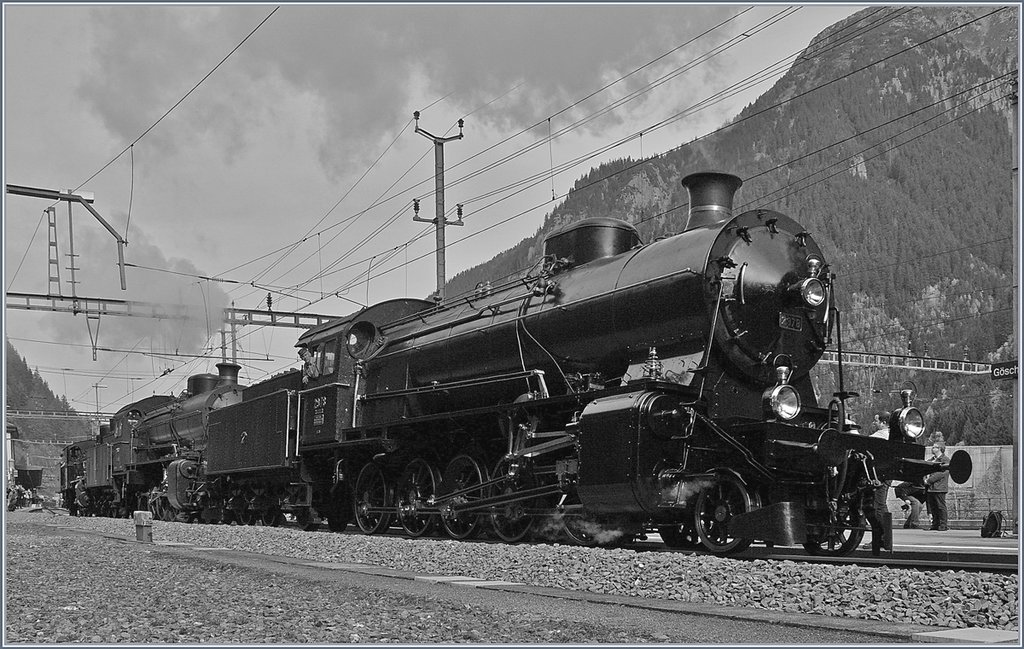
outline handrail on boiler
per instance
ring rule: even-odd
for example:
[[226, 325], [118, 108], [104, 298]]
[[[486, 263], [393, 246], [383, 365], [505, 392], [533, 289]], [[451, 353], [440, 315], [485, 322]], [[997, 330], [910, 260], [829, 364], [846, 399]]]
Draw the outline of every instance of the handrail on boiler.
[[460, 389], [533, 377], [537, 377], [539, 390], [539, 398], [544, 399], [549, 397], [543, 370], [534, 369], [521, 372], [485, 377], [478, 379], [464, 380], [445, 383], [435, 383], [425, 386], [363, 395], [358, 398], [362, 401], [398, 397], [432, 392], [444, 390]]

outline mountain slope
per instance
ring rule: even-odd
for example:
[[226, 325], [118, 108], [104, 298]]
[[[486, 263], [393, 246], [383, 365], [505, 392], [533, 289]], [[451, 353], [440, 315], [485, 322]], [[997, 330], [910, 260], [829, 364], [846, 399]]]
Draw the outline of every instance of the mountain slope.
[[[845, 349], [995, 361], [1017, 357], [1010, 309], [1013, 286], [1012, 112], [1006, 75], [1017, 70], [1017, 17], [1015, 7], [871, 7], [831, 27], [815, 38], [785, 77], [725, 127], [708, 136], [651, 159], [612, 161], [589, 172], [548, 216], [537, 233], [487, 263], [459, 274], [448, 283], [448, 296], [471, 290], [477, 282], [525, 272], [541, 257], [543, 237], [563, 224], [587, 217], [614, 216], [635, 223], [646, 241], [683, 229], [688, 199], [679, 181], [686, 173], [706, 169], [726, 170], [746, 179], [736, 201], [736, 213], [759, 206], [782, 211], [799, 220], [815, 235], [837, 275]], [[898, 406], [892, 396], [904, 380], [912, 378], [925, 400], [933, 430], [943, 430], [948, 441], [986, 444], [1011, 442], [1012, 408], [1008, 385], [994, 384], [987, 378], [851, 368], [845, 382], [865, 395], [853, 406], [863, 415]], [[827, 365], [816, 370], [825, 398], [835, 374]]]

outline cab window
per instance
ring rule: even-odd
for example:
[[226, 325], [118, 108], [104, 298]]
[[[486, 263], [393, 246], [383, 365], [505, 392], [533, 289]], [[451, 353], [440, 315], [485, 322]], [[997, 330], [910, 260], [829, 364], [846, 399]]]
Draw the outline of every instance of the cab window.
[[328, 343], [324, 345], [323, 350], [322, 371], [323, 375], [333, 375], [335, 368], [336, 349], [337, 345], [335, 344]]

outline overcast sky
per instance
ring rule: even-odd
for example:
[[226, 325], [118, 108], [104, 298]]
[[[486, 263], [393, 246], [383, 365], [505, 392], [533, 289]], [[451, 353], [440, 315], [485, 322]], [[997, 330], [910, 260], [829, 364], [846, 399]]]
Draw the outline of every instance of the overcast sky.
[[[824, 28], [860, 9], [851, 6], [629, 5], [427, 5], [87, 6], [4, 5], [4, 174], [6, 184], [92, 192], [96, 211], [127, 240], [127, 292], [119, 289], [116, 239], [80, 205], [73, 209], [78, 296], [192, 305], [190, 321], [105, 316], [89, 323], [84, 316], [5, 309], [4, 330], [21, 355], [79, 410], [112, 411], [147, 394], [181, 392], [190, 374], [208, 372], [220, 358], [220, 309], [232, 302], [240, 308], [265, 308], [269, 292], [275, 310], [345, 315], [365, 304], [407, 295], [425, 298], [435, 287], [432, 225], [413, 222], [412, 199], [422, 198], [420, 217], [434, 218], [432, 143], [414, 131], [412, 111], [421, 110], [420, 127], [438, 137], [457, 135], [456, 120], [465, 119], [464, 139], [446, 143], [446, 208], [465, 203], [465, 226], [448, 228], [447, 277], [477, 264], [533, 233], [578, 178], [604, 160], [652, 156], [715, 129], [766, 90], [777, 77], [709, 108], [653, 128], [713, 94], [801, 50]], [[49, 293], [47, 200], [4, 196], [4, 284], [8, 292]], [[299, 329], [247, 327], [239, 330], [244, 383], [296, 365], [293, 346]], [[56, 205], [62, 294], [71, 295], [67, 205]], [[109, 349], [92, 360], [90, 330], [98, 345]]]

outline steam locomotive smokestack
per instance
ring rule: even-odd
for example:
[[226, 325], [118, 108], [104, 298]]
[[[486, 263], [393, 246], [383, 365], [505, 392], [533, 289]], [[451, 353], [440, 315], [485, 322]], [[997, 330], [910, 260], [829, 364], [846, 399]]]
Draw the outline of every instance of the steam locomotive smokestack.
[[687, 223], [684, 231], [715, 224], [731, 218], [734, 194], [744, 182], [738, 177], [731, 174], [716, 172], [698, 172], [684, 177], [681, 182], [688, 191], [690, 204]]
[[229, 385], [238, 385], [238, 376], [241, 366], [237, 364], [223, 362], [216, 364], [219, 374], [218, 386]]

